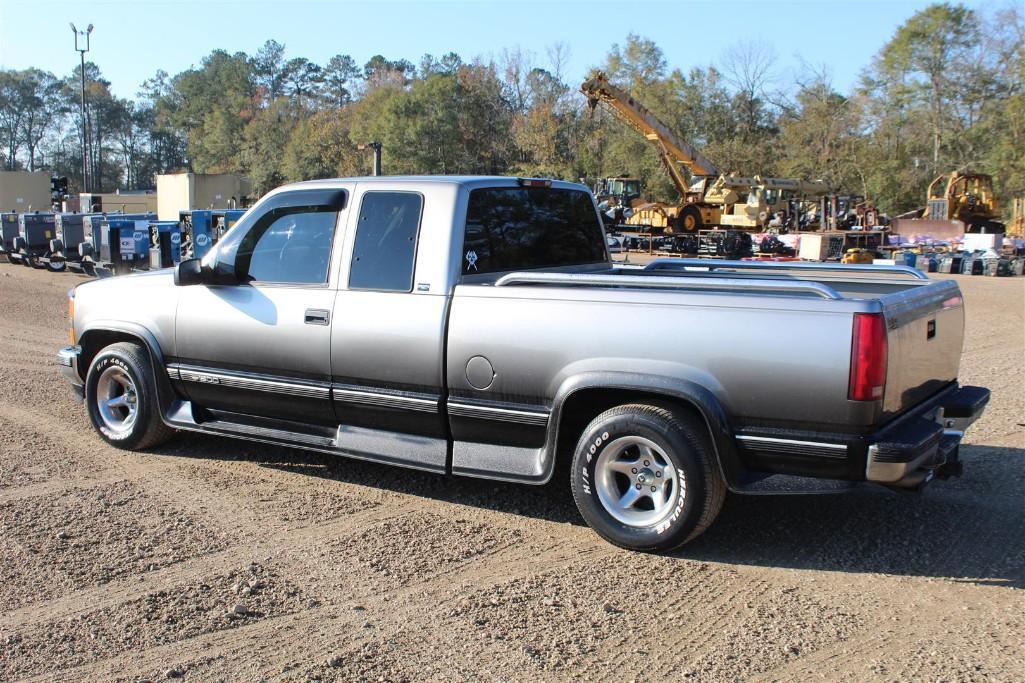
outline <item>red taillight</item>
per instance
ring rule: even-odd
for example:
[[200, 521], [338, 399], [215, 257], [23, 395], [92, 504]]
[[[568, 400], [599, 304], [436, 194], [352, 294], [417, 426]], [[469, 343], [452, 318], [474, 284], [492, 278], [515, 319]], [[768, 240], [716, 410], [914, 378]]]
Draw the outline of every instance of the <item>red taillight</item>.
[[854, 313], [848, 399], [856, 401], [872, 401], [882, 399], [884, 390], [887, 366], [887, 343], [885, 319], [881, 313]]
[[551, 187], [552, 183], [551, 179], [533, 178], [519, 178], [518, 181], [521, 186], [535, 188], [539, 187], [546, 188]]

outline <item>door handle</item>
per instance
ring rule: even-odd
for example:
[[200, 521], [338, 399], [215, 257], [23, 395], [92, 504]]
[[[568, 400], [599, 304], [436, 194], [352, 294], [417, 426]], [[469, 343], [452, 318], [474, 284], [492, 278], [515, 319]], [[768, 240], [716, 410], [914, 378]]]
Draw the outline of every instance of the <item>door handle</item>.
[[320, 325], [329, 325], [329, 311], [324, 309], [308, 309], [305, 311], [304, 320], [305, 324]]

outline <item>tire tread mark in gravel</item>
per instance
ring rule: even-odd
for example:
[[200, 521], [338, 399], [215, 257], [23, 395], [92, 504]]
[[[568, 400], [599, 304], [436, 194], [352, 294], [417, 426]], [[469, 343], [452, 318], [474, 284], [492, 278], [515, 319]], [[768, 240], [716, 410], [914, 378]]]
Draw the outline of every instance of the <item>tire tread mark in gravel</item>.
[[[230, 630], [203, 634], [187, 639], [139, 651], [129, 651], [108, 659], [79, 666], [62, 672], [65, 679], [100, 680], [128, 669], [141, 670], [158, 667], [174, 658], [175, 653], [187, 645], [190, 653], [202, 653], [205, 658], [234, 653], [252, 662], [254, 644], [271, 653], [286, 651], [278, 643], [293, 643], [297, 641], [296, 629], [306, 630], [298, 641], [303, 643], [303, 657], [314, 662], [335, 652], [339, 639], [359, 631], [357, 623], [365, 617], [354, 614], [348, 618], [324, 619], [323, 608], [312, 608], [304, 612], [270, 618], [257, 623]], [[539, 565], [552, 570], [594, 554], [613, 553], [615, 549], [592, 545], [585, 547], [573, 542], [557, 542], [528, 557], [518, 548], [508, 546], [491, 555], [483, 555], [471, 560], [460, 571], [428, 577], [425, 581], [404, 586], [398, 590], [383, 592], [369, 587], [366, 594], [350, 596], [366, 605], [368, 612], [378, 607], [378, 620], [374, 638], [385, 638], [387, 633], [398, 632], [410, 626], [402, 613], [385, 607], [386, 602], [412, 597], [441, 605], [451, 594], [453, 585], [469, 582], [475, 587], [505, 582], [518, 576], [536, 572]], [[280, 659], [260, 661], [266, 677], [281, 676]], [[225, 566], [238, 564], [240, 556], [236, 553], [225, 561]], [[32, 681], [52, 680], [52, 675], [43, 675], [25, 680]], [[482, 559], [488, 559], [485, 570], [477, 567]], [[173, 576], [175, 583], [181, 582], [182, 574]], [[147, 591], [156, 590], [160, 586], [147, 586]], [[277, 558], [274, 566], [284, 567]]]
[[[690, 652], [703, 653], [707, 651], [706, 646], [722, 636], [723, 632], [728, 625], [738, 620], [738, 613], [745, 614], [765, 602], [768, 596], [769, 583], [764, 580], [747, 574], [734, 575], [734, 583], [727, 580], [728, 572], [707, 571], [701, 575], [719, 582], [708, 587], [707, 581], [691, 587], [666, 607], [666, 614], [683, 613], [691, 619], [697, 606], [705, 618], [689, 620], [687, 628], [674, 629], [668, 632], [669, 638], [660, 649], [667, 652]], [[670, 677], [680, 668], [679, 662], [668, 658], [662, 658], [660, 667], [651, 672], [653, 678]], [[692, 661], [687, 661], [688, 666], [696, 662], [696, 658]]]
[[[406, 512], [407, 508], [392, 506], [387, 508], [373, 508], [337, 519], [322, 525], [287, 531], [255, 541], [244, 548], [231, 547], [219, 552], [199, 557], [151, 572], [141, 582], [138, 578], [113, 581], [101, 587], [83, 589], [64, 598], [33, 604], [0, 615], [0, 629], [14, 629], [43, 619], [55, 613], [70, 615], [90, 611], [96, 608], [127, 601], [156, 590], [171, 588], [185, 580], [198, 579], [235, 567], [242, 560], [248, 561], [263, 557], [286, 544], [296, 551], [292, 556], [300, 556], [303, 549], [320, 543], [324, 537], [340, 535]], [[275, 560], [278, 565], [291, 565], [289, 555]], [[303, 565], [301, 559], [294, 564]]]

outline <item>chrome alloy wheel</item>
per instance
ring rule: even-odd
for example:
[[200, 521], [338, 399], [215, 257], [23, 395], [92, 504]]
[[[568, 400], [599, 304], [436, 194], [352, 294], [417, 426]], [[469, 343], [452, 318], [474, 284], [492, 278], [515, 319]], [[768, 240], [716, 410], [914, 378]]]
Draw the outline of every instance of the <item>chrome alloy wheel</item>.
[[131, 430], [136, 420], [138, 403], [137, 392], [134, 382], [125, 370], [117, 365], [111, 365], [105, 369], [97, 380], [95, 401], [101, 419], [107, 429], [116, 434], [122, 434]]
[[612, 517], [623, 524], [634, 527], [649, 527], [657, 525], [671, 516], [685, 493], [686, 487], [682, 471], [678, 472], [659, 446], [647, 439], [637, 436], [625, 436], [614, 440], [602, 449], [594, 470], [596, 491], [601, 504]]

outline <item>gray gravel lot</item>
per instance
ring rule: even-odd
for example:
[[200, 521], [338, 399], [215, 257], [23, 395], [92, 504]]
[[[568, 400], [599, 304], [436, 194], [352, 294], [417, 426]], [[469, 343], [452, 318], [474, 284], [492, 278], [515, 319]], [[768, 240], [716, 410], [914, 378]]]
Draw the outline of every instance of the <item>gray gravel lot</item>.
[[991, 387], [994, 400], [963, 446], [965, 477], [932, 485], [921, 496], [868, 488], [837, 496], [729, 496], [720, 519], [702, 538], [668, 557], [630, 553], [610, 547], [581, 524], [564, 481], [539, 488], [444, 477], [227, 439], [184, 436], [151, 453], [120, 453], [96, 437], [51, 360], [65, 339], [66, 289], [82, 279], [2, 264], [0, 284], [0, 680], [121, 681], [187, 680], [384, 681], [461, 680], [864, 680], [1017, 681], [1025, 673], [1025, 278], [956, 277], [965, 293], [968, 320], [961, 381]]

